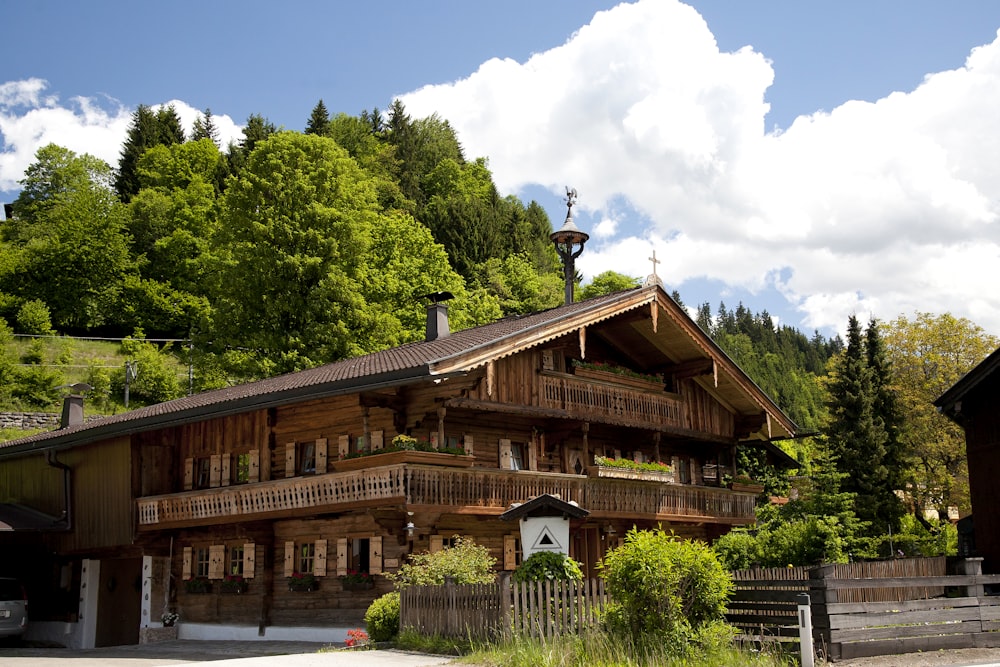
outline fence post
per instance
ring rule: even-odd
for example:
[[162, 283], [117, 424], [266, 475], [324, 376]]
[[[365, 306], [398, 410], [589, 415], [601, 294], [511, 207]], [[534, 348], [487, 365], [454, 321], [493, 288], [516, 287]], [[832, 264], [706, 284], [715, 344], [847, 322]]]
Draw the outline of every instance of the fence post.
[[[970, 575], [977, 576], [982, 574], [982, 557], [969, 557], [958, 561], [955, 565], [956, 573], [960, 575]], [[965, 587], [965, 595], [968, 597], [983, 597], [984, 593], [984, 586], [978, 583], [971, 586]]]
[[512, 634], [512, 606], [511, 583], [511, 575], [509, 571], [503, 571], [500, 576], [500, 587], [501, 635], [505, 640], [510, 638]]
[[840, 644], [834, 645], [831, 640], [830, 615], [829, 605], [839, 602], [837, 589], [831, 588], [828, 580], [836, 577], [836, 565], [824, 565], [809, 570], [810, 599], [815, 603], [815, 614], [811, 614], [811, 622], [815, 624], [817, 638], [820, 640], [825, 660], [836, 660], [840, 658]]
[[800, 660], [801, 667], [814, 667], [814, 654], [810, 602], [810, 597], [808, 593], [803, 593], [796, 596], [798, 600], [799, 632], [800, 644]]
[[442, 634], [449, 636], [463, 636], [459, 629], [459, 616], [457, 606], [457, 596], [455, 580], [453, 576], [445, 576], [445, 602], [447, 617], [446, 623], [447, 629]]

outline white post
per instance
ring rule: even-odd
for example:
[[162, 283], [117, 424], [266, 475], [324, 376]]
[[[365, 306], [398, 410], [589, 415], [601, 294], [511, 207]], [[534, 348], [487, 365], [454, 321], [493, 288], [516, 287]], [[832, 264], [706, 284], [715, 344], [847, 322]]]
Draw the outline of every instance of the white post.
[[800, 647], [800, 661], [801, 667], [814, 667], [814, 654], [812, 634], [810, 599], [808, 594], [804, 593], [798, 595], [798, 604]]
[[78, 618], [82, 628], [80, 648], [94, 648], [96, 643], [96, 632], [100, 583], [100, 560], [84, 559], [82, 562], [79, 613]]

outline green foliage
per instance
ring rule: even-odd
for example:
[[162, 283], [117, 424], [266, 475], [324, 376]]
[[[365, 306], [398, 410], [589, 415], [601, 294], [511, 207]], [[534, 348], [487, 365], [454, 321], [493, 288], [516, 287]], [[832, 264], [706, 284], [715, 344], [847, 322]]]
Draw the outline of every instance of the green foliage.
[[399, 634], [400, 626], [400, 595], [397, 590], [383, 595], [373, 601], [366, 611], [364, 620], [370, 640], [374, 642], [385, 642], [392, 641]]
[[458, 656], [469, 653], [472, 648], [471, 643], [468, 639], [453, 637], [445, 637], [438, 635], [427, 635], [419, 633], [411, 628], [402, 628], [394, 644], [395, 648], [421, 653]]
[[442, 549], [434, 553], [411, 554], [408, 562], [402, 565], [397, 572], [385, 575], [395, 582], [396, 587], [400, 589], [413, 585], [444, 585], [446, 577], [453, 577], [456, 584], [473, 584], [492, 583], [495, 579], [494, 568], [497, 560], [491, 556], [488, 548], [477, 544], [472, 540], [464, 537], [456, 536], [454, 546]]
[[[130, 408], [135, 404], [146, 405], [174, 399], [184, 395], [184, 390], [178, 377], [177, 370], [168, 354], [162, 352], [152, 343], [140, 340], [144, 334], [140, 331], [136, 331], [133, 338], [124, 339], [121, 344], [121, 353], [128, 358], [135, 361], [137, 366], [137, 377], [130, 385]], [[121, 368], [114, 371], [111, 376], [110, 390], [115, 397], [124, 396], [125, 370]]]
[[619, 291], [636, 287], [641, 283], [639, 279], [615, 272], [609, 270], [597, 275], [592, 278], [591, 282], [584, 286], [579, 293], [578, 298], [582, 300], [613, 293]]
[[514, 572], [512, 576], [513, 580], [518, 582], [535, 581], [580, 581], [584, 578], [578, 563], [567, 555], [562, 553], [546, 551], [542, 551], [534, 554], [524, 561]]
[[25, 302], [18, 311], [17, 318], [18, 329], [20, 333], [35, 335], [51, 335], [53, 331], [51, 323], [51, 316], [49, 308], [40, 300], [34, 299]]
[[184, 142], [184, 132], [175, 109], [171, 106], [161, 107], [156, 113], [148, 105], [140, 105], [134, 113], [121, 151], [117, 173], [114, 180], [114, 187], [121, 201], [127, 203], [141, 188], [137, 171], [137, 164], [147, 149], [157, 145], [169, 145]]
[[638, 645], [655, 645], [664, 647], [670, 654], [684, 655], [703, 642], [714, 643], [727, 633], [718, 626], [724, 625], [725, 607], [734, 585], [710, 547], [699, 542], [682, 540], [661, 530], [640, 531], [634, 528], [627, 533], [624, 545], [609, 551], [600, 565], [612, 603], [607, 608], [606, 626], [612, 634], [629, 638]]

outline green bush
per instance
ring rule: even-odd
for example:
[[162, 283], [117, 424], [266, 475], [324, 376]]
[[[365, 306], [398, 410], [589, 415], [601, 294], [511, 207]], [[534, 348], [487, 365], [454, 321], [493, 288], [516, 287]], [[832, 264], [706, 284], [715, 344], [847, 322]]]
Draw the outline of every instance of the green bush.
[[513, 580], [518, 582], [535, 581], [579, 581], [583, 579], [583, 575], [577, 562], [568, 556], [559, 552], [542, 551], [534, 554], [524, 561], [514, 572], [512, 576]]
[[18, 311], [16, 319], [20, 333], [36, 335], [50, 335], [54, 332], [51, 323], [51, 314], [49, 309], [45, 303], [40, 300], [31, 300], [24, 303]]
[[495, 558], [491, 556], [488, 548], [476, 544], [473, 540], [457, 536], [455, 545], [441, 550], [435, 553], [411, 554], [409, 562], [401, 566], [396, 573], [386, 574], [395, 582], [396, 588], [404, 588], [411, 585], [443, 585], [446, 577], [453, 577], [456, 584], [471, 584], [492, 583], [495, 579]]
[[733, 588], [732, 580], [709, 546], [698, 542], [681, 540], [661, 529], [641, 531], [634, 528], [627, 533], [624, 545], [610, 551], [600, 565], [612, 603], [608, 605], [605, 622], [612, 635], [622, 634], [638, 645], [661, 645], [677, 655], [684, 655], [694, 648], [706, 649], [732, 638], [732, 630], [723, 622], [726, 605]]
[[736, 529], [718, 538], [713, 544], [713, 548], [724, 567], [729, 570], [738, 570], [747, 569], [757, 565], [762, 565], [765, 561], [760, 542], [755, 536], [743, 530]]
[[398, 636], [400, 628], [400, 593], [394, 591], [381, 596], [372, 602], [365, 614], [364, 619], [369, 637], [372, 642], [386, 642], [391, 641]]
[[[121, 342], [121, 353], [136, 362], [137, 374], [134, 382], [130, 384], [130, 404], [147, 405], [167, 401], [184, 395], [184, 389], [178, 376], [177, 367], [172, 365], [172, 359], [167, 352], [168, 347], [161, 351], [154, 344], [138, 339], [143, 337], [143, 333], [137, 330], [134, 338], [127, 338]], [[121, 368], [114, 371], [111, 377], [110, 391], [115, 400], [124, 400], [125, 370]]]

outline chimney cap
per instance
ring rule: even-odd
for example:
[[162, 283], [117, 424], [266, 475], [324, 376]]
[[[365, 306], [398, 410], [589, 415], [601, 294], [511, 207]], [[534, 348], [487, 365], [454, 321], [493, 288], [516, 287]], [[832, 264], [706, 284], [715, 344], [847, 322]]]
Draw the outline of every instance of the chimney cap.
[[60, 385], [54, 388], [57, 389], [71, 389], [73, 394], [83, 394], [92, 391], [95, 387], [83, 382], [76, 382], [76, 383]]
[[426, 294], [419, 297], [429, 299], [432, 304], [444, 302], [453, 299], [454, 295], [450, 292], [446, 291], [439, 291]]

